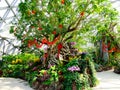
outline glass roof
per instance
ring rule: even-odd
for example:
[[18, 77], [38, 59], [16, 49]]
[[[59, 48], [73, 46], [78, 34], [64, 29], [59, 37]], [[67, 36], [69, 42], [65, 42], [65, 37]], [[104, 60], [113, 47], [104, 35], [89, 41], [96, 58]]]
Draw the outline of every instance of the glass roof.
[[16, 18], [17, 20], [17, 7], [21, 0], [0, 0], [0, 58], [1, 60], [1, 56], [5, 54], [9, 54], [7, 53], [11, 54], [14, 53], [18, 53], [18, 48], [13, 47], [17, 45], [21, 43], [16, 40], [12, 38], [12, 39], [9, 37], [13, 36], [9, 34], [9, 30], [11, 21], [15, 20]]
[[13, 19], [17, 19], [17, 7], [21, 0], [0, 0], [0, 30], [3, 30], [6, 26], [6, 25], [10, 24]]

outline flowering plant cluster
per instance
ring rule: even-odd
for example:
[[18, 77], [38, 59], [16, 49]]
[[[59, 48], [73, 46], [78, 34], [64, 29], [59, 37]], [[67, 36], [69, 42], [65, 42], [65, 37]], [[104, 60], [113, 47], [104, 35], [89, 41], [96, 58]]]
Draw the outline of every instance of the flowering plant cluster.
[[75, 71], [80, 71], [80, 68], [77, 66], [71, 66], [73, 67], [69, 67], [67, 70], [72, 72]]

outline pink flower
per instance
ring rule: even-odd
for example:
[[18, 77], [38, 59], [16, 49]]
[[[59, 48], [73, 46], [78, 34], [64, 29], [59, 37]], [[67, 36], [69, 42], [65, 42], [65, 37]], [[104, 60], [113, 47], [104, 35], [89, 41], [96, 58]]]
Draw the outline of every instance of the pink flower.
[[37, 67], [35, 67], [32, 69], [33, 71], [37, 70]]
[[80, 71], [80, 68], [77, 66], [74, 66], [70, 67], [66, 70], [71, 71], [73, 72], [74, 71]]
[[49, 63], [48, 68], [52, 68], [50, 67], [55, 66], [50, 64]]
[[70, 42], [71, 45], [75, 45], [77, 43], [75, 42]]

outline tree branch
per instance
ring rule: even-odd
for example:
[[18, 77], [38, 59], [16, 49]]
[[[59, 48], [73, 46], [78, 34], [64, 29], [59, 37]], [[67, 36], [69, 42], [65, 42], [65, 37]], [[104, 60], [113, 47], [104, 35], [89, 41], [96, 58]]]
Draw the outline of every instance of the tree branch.
[[65, 39], [62, 41], [64, 42], [74, 37], [72, 36], [70, 36]]
[[[68, 29], [68, 33], [69, 32], [76, 30], [80, 23], [83, 18], [83, 16], [79, 16], [79, 18], [77, 18], [77, 20], [69, 25]], [[83, 11], [81, 12], [85, 12], [86, 10], [89, 5], [89, 0], [87, 0], [87, 3]], [[73, 28], [71, 28], [72, 26], [73, 25], [76, 24]]]
[[109, 31], [113, 31], [114, 27], [118, 24], [116, 23], [113, 24], [111, 21], [108, 31], [105, 31], [108, 33], [112, 40], [113, 41], [115, 42], [116, 47], [120, 49], [120, 48], [117, 42], [114, 37]]

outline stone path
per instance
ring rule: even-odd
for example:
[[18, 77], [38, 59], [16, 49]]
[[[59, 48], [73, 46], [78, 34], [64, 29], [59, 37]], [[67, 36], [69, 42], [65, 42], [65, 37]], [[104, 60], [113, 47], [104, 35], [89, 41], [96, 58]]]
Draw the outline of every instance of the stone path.
[[[97, 76], [100, 81], [100, 84], [96, 87], [93, 88], [93, 90], [120, 90], [120, 75], [118, 74], [113, 73], [113, 71], [111, 70], [109, 71], [99, 72], [98, 71]], [[20, 79], [8, 78], [0, 78], [0, 90], [33, 90], [28, 84], [28, 83]]]
[[30, 87], [27, 82], [24, 81], [20, 79], [8, 78], [0, 78], [0, 90], [34, 90], [31, 88]]
[[111, 70], [109, 71], [99, 72], [98, 71], [97, 76], [100, 81], [100, 84], [92, 90], [120, 90], [120, 74], [116, 74]]

